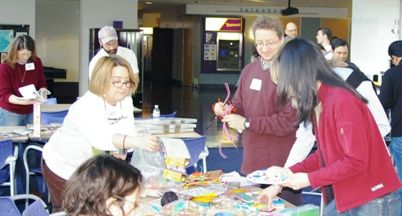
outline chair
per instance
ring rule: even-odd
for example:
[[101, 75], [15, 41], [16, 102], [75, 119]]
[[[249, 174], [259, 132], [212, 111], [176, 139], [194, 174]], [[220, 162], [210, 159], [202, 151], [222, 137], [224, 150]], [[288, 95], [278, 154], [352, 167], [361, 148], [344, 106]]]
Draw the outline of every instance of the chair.
[[313, 189], [310, 191], [302, 191], [303, 196], [304, 195], [307, 195], [320, 196], [320, 216], [323, 216], [324, 206], [323, 194], [319, 191], [319, 188], [315, 188], [317, 189]]
[[13, 144], [11, 140], [3, 140], [5, 141], [0, 141], [0, 186], [6, 186], [10, 187], [10, 195], [12, 196], [16, 194], [15, 177], [15, 171], [16, 161], [18, 157], [18, 147], [14, 147], [14, 155], [13, 152]]
[[13, 200], [9, 197], [0, 197], [0, 215], [5, 216], [21, 216], [21, 214], [18, 209]]
[[63, 121], [68, 112], [68, 110], [61, 110], [63, 111], [53, 112], [41, 112], [41, 123], [47, 125], [53, 123], [63, 123]]
[[193, 167], [197, 168], [197, 162], [200, 160], [204, 161], [203, 162], [203, 169], [202, 167], [203, 172], [206, 172], [207, 170], [206, 158], [209, 154], [208, 149], [206, 146], [206, 139], [205, 135], [200, 137], [194, 138], [183, 138], [183, 140], [190, 154], [190, 158], [189, 165], [188, 167], [195, 166]]
[[54, 98], [49, 98], [43, 103], [48, 104], [57, 104], [57, 98], [52, 97]]
[[[7, 197], [0, 197], [0, 215], [5, 216], [22, 216], [20, 215], [27, 216], [48, 216], [49, 214], [48, 212], [46, 203], [44, 202], [38, 197], [34, 195], [26, 194], [20, 194], [22, 195], [18, 195]], [[23, 210], [22, 215], [20, 212], [18, 208], [15, 204], [16, 199], [17, 200], [24, 200], [22, 199], [30, 200], [34, 200], [34, 202], [26, 208]]]
[[[42, 174], [40, 165], [38, 163], [37, 165], [33, 167], [29, 167], [28, 158], [28, 152], [31, 151], [37, 151], [34, 153], [41, 153], [39, 154], [35, 154], [35, 156], [40, 156], [35, 158], [40, 161], [42, 157], [42, 154], [43, 148], [39, 146], [34, 145], [30, 145], [26, 147], [23, 154], [23, 160], [26, 176], [26, 194], [30, 194], [30, 177], [33, 176], [41, 176]], [[43, 186], [45, 192], [45, 190], [46, 186], [44, 181], [43, 180]], [[28, 200], [26, 200], [26, 208], [28, 205]], [[48, 193], [48, 199], [50, 198]]]
[[169, 114], [160, 114], [160, 117], [163, 118], [169, 118], [176, 117], [177, 111], [175, 111]]

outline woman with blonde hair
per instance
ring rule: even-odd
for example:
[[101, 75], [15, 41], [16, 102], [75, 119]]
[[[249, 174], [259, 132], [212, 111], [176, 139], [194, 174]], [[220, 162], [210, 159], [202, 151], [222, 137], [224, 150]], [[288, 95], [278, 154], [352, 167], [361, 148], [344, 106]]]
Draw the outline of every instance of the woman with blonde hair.
[[137, 134], [135, 126], [133, 113], [134, 109], [131, 100], [126, 100], [126, 98], [131, 96], [135, 91], [138, 85], [131, 68], [128, 62], [119, 56], [108, 56], [100, 59], [95, 67], [89, 85], [89, 91], [85, 93], [82, 97], [71, 106], [61, 128], [56, 131], [44, 147], [43, 156], [42, 171], [50, 192], [53, 206], [56, 211], [60, 209], [62, 197], [61, 196], [66, 182], [77, 168], [86, 160], [97, 154], [104, 152], [108, 153], [119, 152], [123, 154], [129, 149], [141, 149], [149, 151], [158, 151], [160, 146], [155, 136], [141, 134]]

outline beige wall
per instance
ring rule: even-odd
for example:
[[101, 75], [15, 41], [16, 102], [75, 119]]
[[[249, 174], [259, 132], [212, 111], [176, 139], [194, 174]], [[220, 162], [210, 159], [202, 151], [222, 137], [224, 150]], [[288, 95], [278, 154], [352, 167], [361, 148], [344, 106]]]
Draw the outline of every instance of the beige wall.
[[29, 24], [30, 26], [30, 34], [34, 39], [35, 35], [35, 17], [36, 13], [35, 6], [35, 0], [1, 0], [0, 3], [0, 24]]
[[37, 13], [36, 20], [36, 40], [38, 53], [42, 60], [44, 65], [52, 67], [66, 69], [67, 71], [67, 80], [61, 79], [57, 81], [62, 81], [79, 82], [79, 14], [80, 8], [79, 1], [67, 1], [37, 0], [36, 9]]
[[350, 19], [334, 19], [322, 18], [321, 21], [321, 26], [330, 28], [332, 32], [332, 35], [345, 40], [350, 44]]
[[79, 57], [80, 61], [79, 65], [80, 77], [80, 96], [88, 90], [88, 77], [89, 55], [89, 30], [92, 28], [99, 28], [105, 25], [112, 25], [115, 20], [123, 21], [123, 28], [138, 28], [138, 0], [120, 0], [116, 1], [106, 0], [80, 0], [80, 44]]

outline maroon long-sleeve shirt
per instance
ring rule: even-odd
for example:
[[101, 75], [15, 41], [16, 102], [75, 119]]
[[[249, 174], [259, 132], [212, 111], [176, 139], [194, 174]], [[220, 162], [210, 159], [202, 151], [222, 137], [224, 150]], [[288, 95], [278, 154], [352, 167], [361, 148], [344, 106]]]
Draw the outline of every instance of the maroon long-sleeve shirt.
[[17, 88], [31, 84], [34, 84], [37, 90], [43, 87], [46, 87], [46, 82], [43, 70], [43, 66], [41, 61], [37, 56], [34, 61], [35, 69], [31, 70], [25, 70], [25, 65], [16, 64], [15, 69], [11, 68], [8, 64], [0, 64], [0, 107], [8, 111], [13, 112], [19, 114], [28, 114], [33, 112], [33, 105], [21, 105], [13, 104], [9, 103], [9, 98], [11, 95], [22, 96]]
[[256, 60], [244, 68], [242, 72], [240, 82], [237, 90], [232, 100], [233, 105], [236, 107], [238, 113], [248, 119], [250, 123], [250, 127], [243, 132], [243, 160], [241, 169], [242, 173], [247, 174], [259, 169], [267, 168], [273, 165], [283, 166], [285, 163], [292, 146], [295, 140], [295, 133], [297, 129], [297, 121], [296, 112], [289, 103], [285, 106], [280, 107], [277, 101], [276, 86], [271, 79], [269, 69], [263, 70], [260, 60]]

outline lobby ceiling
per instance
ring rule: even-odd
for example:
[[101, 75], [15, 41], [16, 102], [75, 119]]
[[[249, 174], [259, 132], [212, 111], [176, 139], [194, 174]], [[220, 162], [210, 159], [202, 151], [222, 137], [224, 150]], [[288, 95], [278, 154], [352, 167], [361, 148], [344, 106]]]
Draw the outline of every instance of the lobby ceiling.
[[[288, 0], [167, 0], [138, 0], [138, 10], [151, 10], [156, 7], [176, 7], [181, 6], [187, 4], [198, 4], [221, 5], [233, 5], [256, 6], [281, 6], [285, 8], [288, 4]], [[295, 0], [291, 0], [291, 6], [298, 7], [321, 7], [344, 8], [352, 8], [352, 0]]]

